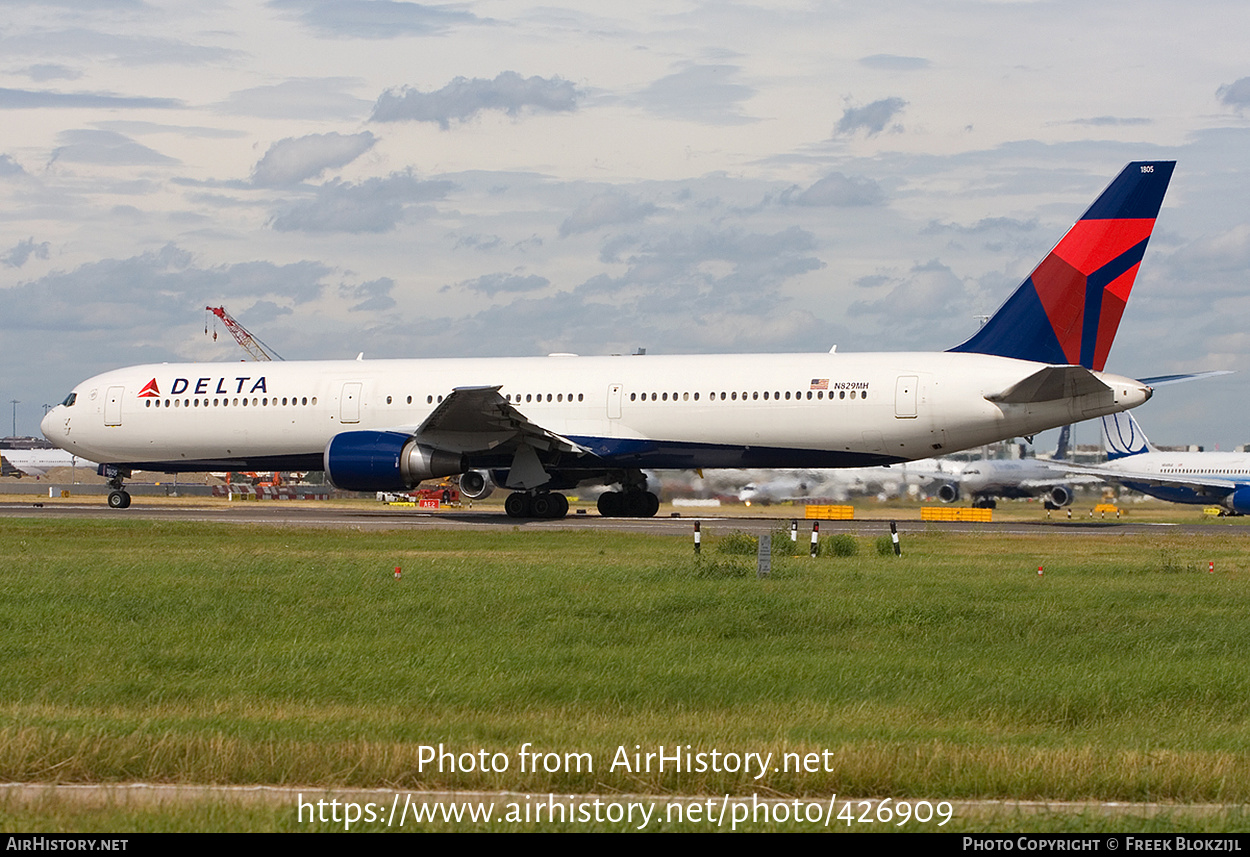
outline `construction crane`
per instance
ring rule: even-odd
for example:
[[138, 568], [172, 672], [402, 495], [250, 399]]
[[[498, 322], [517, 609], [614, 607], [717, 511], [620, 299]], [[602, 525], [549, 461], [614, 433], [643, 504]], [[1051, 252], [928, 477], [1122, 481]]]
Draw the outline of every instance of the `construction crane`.
[[[277, 352], [253, 335], [230, 315], [224, 307], [217, 307], [207, 306], [206, 311], [211, 313], [221, 320], [239, 345], [256, 361], [284, 360]], [[212, 336], [215, 341], [218, 335], [214, 329]], [[205, 334], [209, 333], [208, 326], [206, 321]]]

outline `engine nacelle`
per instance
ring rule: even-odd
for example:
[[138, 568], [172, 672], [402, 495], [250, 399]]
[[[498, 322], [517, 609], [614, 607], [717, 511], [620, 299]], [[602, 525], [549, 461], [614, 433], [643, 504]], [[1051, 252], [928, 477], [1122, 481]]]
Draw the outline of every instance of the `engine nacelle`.
[[354, 431], [337, 434], [327, 445], [323, 457], [325, 470], [332, 484], [342, 490], [371, 492], [382, 491], [403, 491], [427, 479], [457, 474], [464, 470], [461, 455], [419, 445], [412, 436], [398, 432], [368, 431]]
[[936, 495], [941, 502], [945, 503], [952, 503], [958, 501], [961, 496], [958, 483], [948, 482], [942, 484], [937, 490]]
[[1224, 501], [1224, 505], [1234, 512], [1241, 514], [1250, 514], [1250, 487], [1241, 487], [1234, 492]]
[[1071, 486], [1061, 485], [1052, 487], [1047, 493], [1046, 498], [1055, 508], [1060, 508], [1071, 504], [1074, 498], [1074, 493]]
[[489, 472], [484, 470], [469, 470], [459, 476], [459, 487], [461, 495], [471, 500], [479, 500], [488, 497], [493, 491], [496, 485]]

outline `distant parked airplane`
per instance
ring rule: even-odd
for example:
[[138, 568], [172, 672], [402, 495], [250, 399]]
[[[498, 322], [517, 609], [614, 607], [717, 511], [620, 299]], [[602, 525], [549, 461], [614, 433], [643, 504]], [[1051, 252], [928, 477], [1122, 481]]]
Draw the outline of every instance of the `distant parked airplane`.
[[963, 497], [972, 497], [972, 507], [995, 508], [995, 498], [1015, 499], [1042, 496], [1048, 508], [1060, 508], [1071, 503], [1074, 498], [1073, 483], [1078, 482], [1094, 483], [1101, 480], [1091, 476], [1073, 476], [1065, 466], [1072, 426], [1065, 426], [1061, 431], [1056, 450], [1051, 460], [1033, 459], [1004, 460], [984, 459], [967, 462], [958, 467], [950, 479], [939, 486], [936, 493], [941, 502], [952, 503]]
[[0, 456], [18, 472], [18, 476], [24, 475], [40, 477], [46, 474], [50, 469], [79, 466], [94, 469], [98, 466], [95, 462], [84, 459], [62, 449], [0, 449]]

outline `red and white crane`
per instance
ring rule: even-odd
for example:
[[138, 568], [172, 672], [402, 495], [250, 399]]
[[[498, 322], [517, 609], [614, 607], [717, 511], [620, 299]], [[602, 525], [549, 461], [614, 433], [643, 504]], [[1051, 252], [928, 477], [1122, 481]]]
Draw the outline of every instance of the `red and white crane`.
[[[206, 310], [221, 320], [238, 344], [250, 355], [253, 360], [261, 361], [282, 360], [275, 350], [268, 346], [252, 334], [230, 315], [223, 306], [219, 307], [207, 306]], [[213, 334], [214, 341], [218, 337], [214, 329]], [[207, 323], [205, 333], [208, 334]]]

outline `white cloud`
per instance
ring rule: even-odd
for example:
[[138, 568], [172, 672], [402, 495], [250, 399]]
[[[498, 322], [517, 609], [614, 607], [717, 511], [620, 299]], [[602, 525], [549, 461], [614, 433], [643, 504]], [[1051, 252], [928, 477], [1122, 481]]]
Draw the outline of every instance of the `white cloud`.
[[658, 207], [651, 203], [641, 201], [627, 194], [615, 191], [597, 195], [581, 206], [566, 218], [560, 227], [560, 235], [566, 237], [573, 234], [592, 231], [607, 226], [640, 222], [658, 211]]
[[492, 79], [458, 77], [439, 90], [425, 93], [410, 87], [387, 91], [378, 98], [371, 119], [378, 122], [415, 121], [436, 123], [448, 130], [452, 121], [467, 121], [483, 111], [498, 110], [515, 117], [525, 110], [541, 112], [571, 112], [575, 110], [582, 95], [572, 83], [557, 77], [548, 79], [536, 76], [525, 78], [513, 71], [504, 71]]
[[712, 124], [736, 124], [753, 121], [741, 113], [741, 105], [756, 93], [752, 88], [734, 81], [741, 69], [731, 65], [694, 65], [657, 80], [638, 95], [649, 110], [666, 117]]
[[288, 10], [302, 23], [328, 38], [392, 39], [409, 36], [424, 36], [439, 35], [458, 25], [480, 23], [480, 19], [468, 12], [447, 6], [435, 6], [389, 0], [271, 0], [268, 6], [282, 10]]
[[1250, 77], [1243, 77], [1230, 84], [1220, 86], [1217, 91], [1217, 96], [1222, 103], [1228, 106], [1240, 109], [1250, 105]]
[[860, 58], [858, 62], [862, 65], [871, 69], [895, 71], [914, 71], [926, 69], [932, 65], [929, 60], [921, 57], [903, 56], [889, 54], [876, 54]]
[[826, 176], [792, 198], [794, 204], [809, 206], [829, 206], [848, 207], [878, 205], [884, 202], [884, 193], [878, 183], [866, 177], [849, 177], [839, 172], [835, 172]]
[[420, 181], [407, 172], [383, 178], [370, 179], [357, 184], [333, 181], [318, 188], [314, 199], [288, 203], [273, 217], [272, 228], [285, 232], [298, 231], [313, 233], [338, 232], [346, 233], [385, 232], [392, 230], [415, 204], [441, 199], [453, 188], [452, 183], [445, 181]]
[[254, 168], [252, 178], [254, 184], [265, 187], [281, 187], [293, 185], [319, 176], [327, 170], [344, 166], [372, 148], [378, 140], [370, 132], [348, 135], [333, 132], [324, 134], [314, 134], [296, 138], [286, 138], [273, 144]]
[[61, 143], [52, 153], [50, 163], [57, 161], [104, 166], [162, 165], [172, 165], [178, 163], [176, 159], [168, 157], [121, 134], [107, 130], [77, 129], [63, 132], [57, 137]]
[[32, 257], [43, 260], [48, 259], [50, 246], [48, 242], [43, 242], [36, 244], [33, 237], [21, 241], [7, 252], [0, 256], [0, 263], [7, 267], [20, 268]]
[[349, 90], [360, 83], [359, 79], [337, 78], [303, 78], [283, 82], [279, 84], [250, 88], [234, 92], [217, 106], [222, 112], [235, 115], [283, 119], [324, 121], [328, 119], [353, 120], [366, 116], [371, 105], [370, 101], [352, 95]]
[[[847, 107], [835, 127], [835, 133], [841, 135], [853, 134], [862, 131], [871, 136], [881, 133], [907, 105], [906, 101], [896, 96], [875, 101], [862, 107]], [[900, 126], [894, 125], [891, 130], [901, 130]]]

